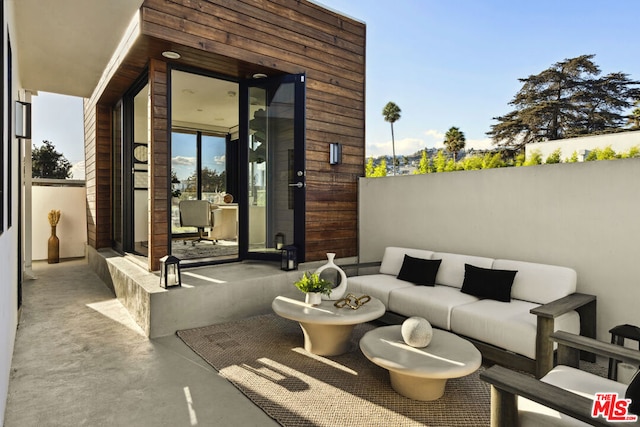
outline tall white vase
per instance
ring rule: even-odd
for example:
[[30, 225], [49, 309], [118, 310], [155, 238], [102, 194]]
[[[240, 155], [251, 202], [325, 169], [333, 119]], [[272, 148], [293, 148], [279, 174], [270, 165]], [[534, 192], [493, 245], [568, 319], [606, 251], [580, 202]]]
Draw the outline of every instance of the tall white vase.
[[316, 270], [315, 273], [319, 275], [325, 270], [329, 269], [333, 269], [337, 271], [340, 276], [341, 280], [338, 286], [333, 288], [332, 292], [328, 295], [322, 294], [322, 300], [338, 300], [342, 298], [346, 292], [347, 288], [347, 277], [344, 271], [338, 266], [334, 263], [335, 253], [327, 253], [328, 262]]

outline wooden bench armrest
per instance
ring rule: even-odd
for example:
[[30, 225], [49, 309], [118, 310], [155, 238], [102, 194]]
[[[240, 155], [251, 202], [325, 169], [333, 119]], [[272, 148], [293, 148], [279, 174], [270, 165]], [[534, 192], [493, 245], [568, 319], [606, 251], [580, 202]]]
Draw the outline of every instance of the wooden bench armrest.
[[630, 425], [626, 423], [609, 422], [604, 418], [592, 418], [591, 414], [593, 402], [592, 400], [538, 380], [526, 375], [496, 365], [480, 373], [480, 379], [492, 385], [491, 398], [491, 427], [509, 427], [518, 425], [517, 417], [518, 413], [516, 396], [521, 396], [591, 425], [598, 426], [617, 426]]
[[580, 350], [585, 351], [609, 358], [611, 358], [634, 365], [640, 366], [640, 351], [578, 335], [562, 331], [558, 331], [550, 334], [550, 339], [558, 343], [558, 364], [562, 364], [577, 367], [578, 361], [578, 354]]
[[577, 310], [586, 305], [596, 301], [596, 296], [587, 294], [577, 293], [572, 294], [551, 302], [537, 307], [530, 310], [530, 313], [540, 317], [551, 318], [555, 318], [561, 315], [569, 312], [573, 310]]
[[[554, 332], [555, 328], [554, 322], [556, 317], [574, 310], [578, 312], [580, 319], [580, 335], [592, 338], [596, 338], [596, 296], [587, 294], [577, 293], [572, 294], [546, 304], [531, 309], [530, 313], [537, 316], [536, 349], [536, 376], [540, 378], [553, 368], [553, 343], [549, 340], [549, 336]], [[595, 363], [595, 354], [592, 353], [582, 352], [582, 358]]]

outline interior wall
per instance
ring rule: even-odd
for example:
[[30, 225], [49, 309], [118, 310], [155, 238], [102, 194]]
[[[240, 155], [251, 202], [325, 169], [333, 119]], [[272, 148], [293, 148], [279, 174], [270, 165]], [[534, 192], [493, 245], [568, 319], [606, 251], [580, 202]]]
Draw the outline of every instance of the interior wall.
[[640, 159], [619, 160], [564, 164], [365, 179], [360, 179], [359, 228], [359, 262], [379, 261], [386, 246], [406, 246], [440, 251], [568, 266], [576, 270], [578, 275], [577, 292], [597, 295], [597, 334], [599, 339], [610, 341], [608, 330], [614, 326], [627, 323], [640, 325], [640, 315], [636, 305], [640, 294], [638, 253], [638, 237], [640, 233], [640, 199], [636, 183], [640, 182]]
[[[13, 118], [13, 101], [18, 99], [18, 90], [21, 86], [19, 76], [15, 51], [13, 51], [13, 66], [12, 77], [14, 90], [11, 94], [11, 101], [7, 104], [7, 94], [9, 90], [7, 82], [7, 55], [2, 55], [3, 79], [0, 83], [3, 88], [0, 101], [4, 104], [1, 130], [2, 146], [4, 150], [5, 168], [5, 179], [10, 173], [12, 177], [11, 201], [7, 200], [8, 181], [4, 182], [4, 191], [2, 195], [5, 199], [4, 231], [0, 235], [0, 417], [4, 418], [12, 357], [18, 318], [17, 297], [18, 276], [17, 272], [18, 254], [18, 239], [20, 232], [18, 228], [18, 172], [20, 168], [20, 162], [18, 158], [18, 141], [6, 131], [7, 125]], [[12, 22], [13, 24], [12, 10], [8, 6], [6, 1], [1, 1], [0, 6], [2, 10], [2, 18], [0, 28], [4, 36], [4, 52], [8, 53], [6, 35], [8, 30], [13, 33]], [[12, 147], [12, 157], [8, 159], [8, 147], [10, 143]], [[9, 228], [9, 209], [11, 209], [11, 225]]]

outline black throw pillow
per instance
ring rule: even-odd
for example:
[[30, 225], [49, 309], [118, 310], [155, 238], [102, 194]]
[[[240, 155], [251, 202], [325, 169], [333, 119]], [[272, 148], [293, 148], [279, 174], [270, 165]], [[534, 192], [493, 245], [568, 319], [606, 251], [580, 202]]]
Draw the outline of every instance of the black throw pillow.
[[486, 298], [504, 302], [510, 302], [511, 298], [511, 289], [517, 271], [489, 269], [477, 267], [469, 264], [465, 264], [465, 275], [462, 287], [461, 292], [482, 298]]
[[397, 277], [400, 280], [411, 282], [417, 285], [434, 286], [437, 272], [442, 260], [432, 260], [410, 257], [412, 256], [405, 255], [401, 269]]
[[628, 412], [632, 413], [636, 415], [640, 415], [640, 371], [637, 371], [627, 388], [625, 395], [625, 399], [631, 399], [631, 403], [628, 407]]

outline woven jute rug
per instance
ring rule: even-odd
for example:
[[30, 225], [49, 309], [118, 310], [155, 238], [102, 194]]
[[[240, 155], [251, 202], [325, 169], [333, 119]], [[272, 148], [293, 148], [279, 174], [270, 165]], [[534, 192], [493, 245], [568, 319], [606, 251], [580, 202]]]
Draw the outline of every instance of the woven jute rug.
[[490, 387], [478, 378], [479, 371], [466, 377], [448, 380], [444, 397], [432, 402], [420, 402], [399, 395], [391, 388], [388, 372], [367, 360], [356, 345], [363, 334], [375, 326], [368, 324], [358, 325], [354, 331], [351, 351], [343, 355], [328, 357], [313, 355], [303, 349], [303, 335], [298, 323], [270, 314], [235, 322], [181, 331], [176, 334], [191, 348], [232, 383], [265, 412], [283, 426], [368, 426], [488, 426], [490, 422]]

